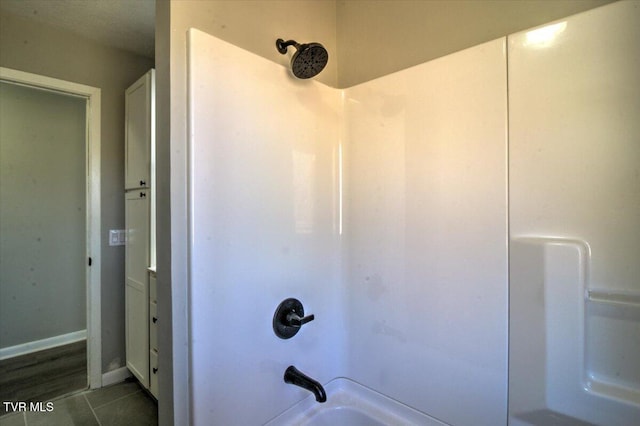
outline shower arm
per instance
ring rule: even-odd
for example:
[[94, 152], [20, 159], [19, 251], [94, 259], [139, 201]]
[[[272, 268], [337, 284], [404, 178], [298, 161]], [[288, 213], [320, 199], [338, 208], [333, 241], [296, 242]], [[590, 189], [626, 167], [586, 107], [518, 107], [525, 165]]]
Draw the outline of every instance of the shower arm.
[[301, 45], [294, 40], [291, 40], [285, 41], [282, 39], [277, 39], [276, 44], [277, 49], [279, 53], [283, 54], [283, 55], [287, 53], [287, 48], [292, 45], [296, 47], [296, 49], [299, 49]]

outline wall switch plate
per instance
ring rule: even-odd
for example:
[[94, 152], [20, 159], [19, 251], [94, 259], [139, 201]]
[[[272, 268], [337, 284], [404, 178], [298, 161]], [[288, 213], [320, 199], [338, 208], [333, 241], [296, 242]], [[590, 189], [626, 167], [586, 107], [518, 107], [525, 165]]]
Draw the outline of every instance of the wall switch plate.
[[126, 243], [126, 230], [110, 230], [109, 233], [109, 245], [112, 246], [118, 246], [125, 245]]

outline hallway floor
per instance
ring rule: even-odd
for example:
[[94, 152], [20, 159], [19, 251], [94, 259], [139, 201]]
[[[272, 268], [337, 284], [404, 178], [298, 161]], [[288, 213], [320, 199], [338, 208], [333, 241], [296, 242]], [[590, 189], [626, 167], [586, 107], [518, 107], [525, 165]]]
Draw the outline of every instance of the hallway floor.
[[[87, 357], [86, 340], [78, 342], [11, 358], [0, 361], [0, 401], [6, 402], [25, 401], [47, 401], [76, 392], [87, 389]], [[0, 407], [0, 416], [6, 414], [6, 408], [4, 404]]]
[[154, 426], [158, 425], [157, 404], [154, 399], [145, 392], [136, 381], [133, 380], [91, 391], [86, 391], [53, 400], [53, 409], [49, 412], [19, 412], [5, 415], [0, 418], [0, 426], [67, 426], [72, 425], [93, 426]]

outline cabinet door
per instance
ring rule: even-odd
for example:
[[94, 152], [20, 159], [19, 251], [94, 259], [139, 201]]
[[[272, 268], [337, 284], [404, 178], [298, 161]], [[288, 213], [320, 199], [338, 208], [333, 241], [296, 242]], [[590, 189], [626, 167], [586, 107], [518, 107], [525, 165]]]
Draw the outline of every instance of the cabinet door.
[[154, 350], [150, 350], [149, 354], [151, 370], [150, 379], [150, 383], [149, 390], [153, 396], [157, 399], [159, 391], [158, 378], [158, 353]]
[[157, 342], [157, 329], [158, 325], [157, 324], [158, 320], [157, 311], [157, 305], [154, 301], [149, 303], [150, 311], [149, 320], [150, 344], [149, 346], [151, 350], [157, 351], [158, 347]]
[[127, 233], [126, 255], [125, 318], [127, 367], [145, 387], [149, 387], [149, 291], [147, 270], [149, 258], [149, 204], [148, 191], [144, 190], [126, 192], [125, 209]]
[[154, 70], [150, 70], [126, 90], [125, 97], [125, 185], [125, 189], [146, 188], [151, 185], [151, 146], [154, 133], [153, 118]]

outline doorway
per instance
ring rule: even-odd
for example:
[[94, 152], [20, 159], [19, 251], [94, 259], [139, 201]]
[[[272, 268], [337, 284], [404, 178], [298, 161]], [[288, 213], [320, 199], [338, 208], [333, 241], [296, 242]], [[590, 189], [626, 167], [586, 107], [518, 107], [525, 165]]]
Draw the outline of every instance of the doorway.
[[66, 347], [75, 351], [71, 357], [78, 358], [78, 346], [82, 347], [84, 377], [72, 379], [71, 386], [101, 388], [100, 277], [100, 90], [96, 88], [0, 67], [0, 78], [2, 126], [0, 152], [0, 239], [1, 243], [0, 300], [1, 306], [0, 360], [14, 359], [31, 354], [51, 353]]

